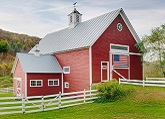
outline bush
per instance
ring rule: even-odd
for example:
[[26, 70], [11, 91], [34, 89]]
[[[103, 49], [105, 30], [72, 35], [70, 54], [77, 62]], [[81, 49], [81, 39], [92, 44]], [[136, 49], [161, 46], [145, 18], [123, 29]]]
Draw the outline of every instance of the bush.
[[105, 83], [102, 83], [97, 86], [98, 93], [98, 97], [100, 97], [95, 101], [100, 102], [108, 102], [115, 101], [125, 96], [127, 91], [123, 88], [121, 87], [123, 86], [119, 85], [117, 80], [113, 80]]

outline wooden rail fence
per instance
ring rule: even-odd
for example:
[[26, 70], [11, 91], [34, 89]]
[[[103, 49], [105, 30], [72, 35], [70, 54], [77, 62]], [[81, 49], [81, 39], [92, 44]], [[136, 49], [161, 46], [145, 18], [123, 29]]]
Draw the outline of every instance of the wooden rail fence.
[[146, 78], [146, 80], [128, 80], [119, 78], [119, 84], [125, 84], [140, 85], [144, 87], [147, 86], [154, 86], [161, 87], [165, 87], [165, 80], [161, 80], [161, 78]]
[[57, 109], [63, 108], [71, 106], [79, 105], [83, 104], [92, 103], [97, 97], [97, 90], [85, 90], [83, 91], [68, 93], [63, 93], [63, 95], [60, 91], [59, 94], [54, 95], [42, 96], [36, 96], [24, 98], [25, 97], [1, 97], [0, 100], [0, 115], [6, 114], [10, 114], [23, 113], [23, 114], [28, 113], [44, 111], [52, 110]]
[[0, 95], [2, 93], [6, 93], [13, 92], [13, 87], [8, 87], [6, 88], [0, 88]]

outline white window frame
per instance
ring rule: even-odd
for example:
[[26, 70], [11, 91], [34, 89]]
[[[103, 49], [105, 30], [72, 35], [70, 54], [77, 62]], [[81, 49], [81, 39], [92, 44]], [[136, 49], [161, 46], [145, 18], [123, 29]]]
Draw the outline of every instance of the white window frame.
[[[124, 54], [129, 54], [129, 45], [125, 45], [117, 44], [110, 44], [110, 50], [111, 53]], [[111, 47], [113, 46], [126, 47], [127, 49], [128, 50], [116, 49], [112, 49]]]
[[[64, 66], [63, 68], [64, 74], [70, 74], [70, 66]], [[65, 68], [69, 68], [69, 71], [67, 72], [65, 72]]]
[[[65, 82], [65, 88], [69, 88], [69, 82]], [[68, 86], [67, 87], [67, 85], [68, 85]]]
[[[48, 86], [55, 86], [59, 86], [59, 79], [48, 79]], [[53, 85], [50, 85], [49, 82], [49, 81], [53, 81]], [[58, 85], [55, 85], [54, 82], [54, 81], [58, 81]]]
[[[35, 80], [31, 79], [30, 82], [30, 87], [43, 87], [43, 80], [39, 79], [38, 80], [34, 79]], [[36, 85], [34, 86], [31, 85], [31, 81], [35, 81], [36, 83]], [[41, 86], [37, 86], [37, 81], [41, 81]]]

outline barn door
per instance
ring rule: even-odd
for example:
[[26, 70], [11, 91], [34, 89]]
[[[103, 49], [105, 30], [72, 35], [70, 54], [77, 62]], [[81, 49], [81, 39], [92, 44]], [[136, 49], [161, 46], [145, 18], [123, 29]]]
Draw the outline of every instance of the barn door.
[[102, 61], [101, 64], [101, 81], [104, 82], [108, 81], [109, 79], [109, 62], [107, 61]]
[[21, 79], [22, 78], [17, 78], [16, 81], [16, 94], [17, 96], [21, 96], [22, 89], [21, 91], [21, 89], [22, 85], [20, 84], [22, 84]]

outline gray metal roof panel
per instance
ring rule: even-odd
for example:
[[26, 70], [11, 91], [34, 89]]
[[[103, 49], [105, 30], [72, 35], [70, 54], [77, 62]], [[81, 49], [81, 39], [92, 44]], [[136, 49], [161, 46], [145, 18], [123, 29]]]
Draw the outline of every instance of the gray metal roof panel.
[[[66, 28], [59, 31], [54, 32], [47, 35], [40, 41], [38, 47], [40, 51], [41, 54], [50, 54], [59, 52], [66, 51], [74, 49], [78, 49], [92, 46], [101, 35], [113, 21], [118, 15], [122, 13], [125, 17], [126, 19], [126, 16], [124, 13], [123, 8], [116, 10], [102, 15], [86, 21], [80, 23], [74, 28]], [[135, 38], [139, 40], [137, 35], [134, 30], [133, 32], [132, 32]], [[129, 21], [127, 18], [126, 21], [129, 22]], [[132, 27], [131, 30], [133, 29]], [[128, 25], [130, 25], [129, 23]]]
[[94, 18], [84, 22], [79, 23], [75, 28], [66, 28], [56, 32], [51, 33], [45, 36], [39, 43], [39, 44], [38, 48], [40, 49], [40, 53], [45, 54], [55, 53], [58, 52], [63, 51], [80, 48], [83, 47], [88, 47], [92, 45], [105, 30], [116, 17], [119, 13], [121, 9], [119, 9], [114, 11]]
[[19, 60], [24, 71], [24, 72], [29, 73], [63, 73], [63, 71], [56, 58], [55, 57], [55, 56], [48, 55], [44, 55], [36, 56], [32, 54], [18, 53], [17, 52], [17, 56]]

